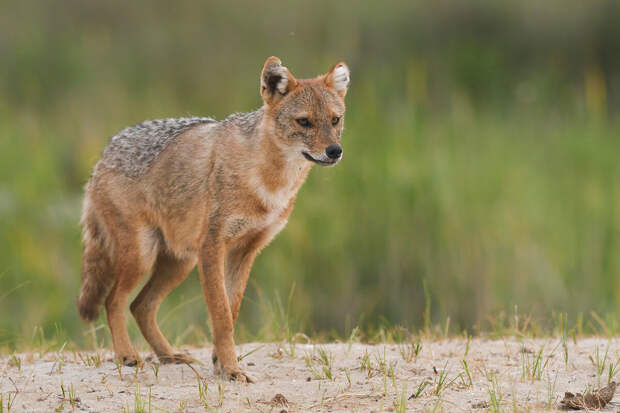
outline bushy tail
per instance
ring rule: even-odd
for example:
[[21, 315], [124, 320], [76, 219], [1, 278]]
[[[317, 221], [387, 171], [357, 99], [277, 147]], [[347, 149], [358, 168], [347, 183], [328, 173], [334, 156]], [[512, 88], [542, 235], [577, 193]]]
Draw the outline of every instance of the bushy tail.
[[99, 314], [99, 309], [106, 298], [112, 286], [113, 278], [111, 259], [112, 254], [111, 247], [103, 230], [96, 217], [91, 215], [85, 207], [82, 219], [84, 250], [82, 261], [82, 284], [77, 304], [80, 317], [86, 321], [93, 321], [97, 319]]

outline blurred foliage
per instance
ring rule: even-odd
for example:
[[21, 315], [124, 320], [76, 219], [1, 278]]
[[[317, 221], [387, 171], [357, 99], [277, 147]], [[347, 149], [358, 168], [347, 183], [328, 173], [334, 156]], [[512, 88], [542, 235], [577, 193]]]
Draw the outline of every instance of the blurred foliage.
[[[69, 0], [5, 2], [0, 17], [0, 342], [10, 346], [40, 327], [50, 333], [59, 328], [80, 343], [86, 326], [79, 321], [74, 307], [80, 281], [80, 238], [78, 225], [82, 188], [107, 139], [125, 126], [152, 118], [207, 114], [220, 119], [231, 112], [253, 110], [261, 104], [258, 90], [260, 69], [267, 56], [278, 55], [297, 77], [312, 77], [344, 59], [353, 71], [344, 139], [345, 159], [337, 168], [315, 169], [301, 192], [288, 227], [258, 258], [243, 306], [238, 336], [269, 339], [288, 323], [308, 333], [347, 335], [357, 323], [367, 331], [383, 323], [422, 326], [427, 305], [433, 322], [450, 317], [453, 330], [483, 328], [492, 315], [519, 306], [520, 311], [541, 315], [560, 310], [573, 319], [581, 312], [614, 313], [620, 309], [620, 130], [617, 116], [620, 108], [620, 3], [613, 1], [466, 1], [306, 2], [88, 2]], [[206, 327], [206, 310], [195, 273], [166, 301], [162, 309], [163, 329], [179, 342], [195, 340]]]

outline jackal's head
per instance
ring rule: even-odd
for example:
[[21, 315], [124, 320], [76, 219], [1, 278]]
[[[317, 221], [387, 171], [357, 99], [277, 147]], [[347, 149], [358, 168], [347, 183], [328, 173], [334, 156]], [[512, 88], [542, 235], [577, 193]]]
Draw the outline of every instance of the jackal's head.
[[345, 106], [344, 100], [350, 79], [349, 68], [343, 63], [338, 63], [326, 74], [310, 79], [296, 79], [277, 57], [270, 57], [265, 63], [261, 76], [261, 94], [265, 103], [266, 127], [271, 131], [276, 144], [286, 155], [289, 159], [304, 159], [325, 166], [335, 165], [342, 157], [343, 151], [340, 143], [344, 120]]

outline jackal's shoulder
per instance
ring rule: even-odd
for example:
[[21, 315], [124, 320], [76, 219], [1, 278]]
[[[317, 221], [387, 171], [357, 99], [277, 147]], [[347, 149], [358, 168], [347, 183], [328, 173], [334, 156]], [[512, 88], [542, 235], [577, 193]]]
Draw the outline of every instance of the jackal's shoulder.
[[215, 122], [213, 118], [203, 117], [184, 117], [180, 118], [170, 118], [146, 121], [123, 129], [113, 137], [108, 145], [104, 150], [101, 161], [105, 167], [116, 170], [130, 177], [137, 177], [144, 174], [162, 151], [181, 134], [194, 126], [201, 124]]

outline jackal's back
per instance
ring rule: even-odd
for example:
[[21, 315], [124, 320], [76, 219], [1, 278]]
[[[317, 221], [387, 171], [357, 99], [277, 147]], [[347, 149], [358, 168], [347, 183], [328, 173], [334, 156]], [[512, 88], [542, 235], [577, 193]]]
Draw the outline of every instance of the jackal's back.
[[199, 124], [215, 122], [215, 120], [205, 117], [185, 117], [183, 118], [172, 118], [146, 121], [136, 125], [125, 128], [113, 137], [103, 153], [101, 160], [102, 165], [107, 168], [116, 170], [129, 177], [136, 178], [144, 174], [149, 168], [160, 153], [182, 133]]

